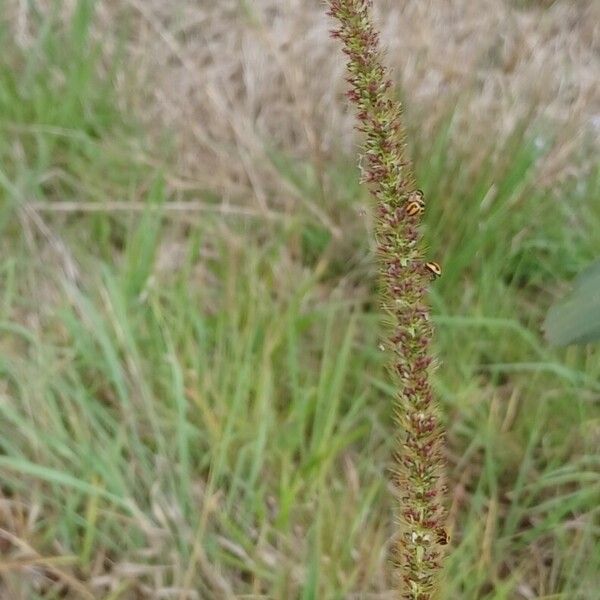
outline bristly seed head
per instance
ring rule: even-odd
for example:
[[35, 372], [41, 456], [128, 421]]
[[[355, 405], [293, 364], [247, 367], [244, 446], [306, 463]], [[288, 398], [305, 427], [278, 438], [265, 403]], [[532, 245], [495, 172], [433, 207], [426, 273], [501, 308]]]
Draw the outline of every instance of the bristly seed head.
[[404, 582], [400, 598], [415, 600], [431, 600], [439, 589], [441, 546], [445, 546], [444, 535], [443, 483], [442, 432], [429, 378], [432, 329], [425, 296], [430, 279], [441, 274], [439, 263], [425, 261], [421, 252], [418, 222], [425, 209], [424, 193], [416, 188], [405, 146], [400, 103], [391, 94], [392, 83], [382, 62], [378, 35], [370, 19], [371, 0], [329, 0], [329, 13], [339, 25], [331, 34], [343, 44], [343, 51], [348, 57], [348, 99], [355, 105], [359, 130], [364, 136], [361, 180], [368, 184], [375, 201], [377, 253], [380, 263], [380, 276], [384, 286], [384, 308], [394, 321], [388, 349], [393, 357], [391, 372], [398, 389], [395, 411], [402, 433], [397, 453], [394, 481], [402, 495], [401, 516], [404, 530], [394, 551], [393, 561], [400, 566], [399, 581]]

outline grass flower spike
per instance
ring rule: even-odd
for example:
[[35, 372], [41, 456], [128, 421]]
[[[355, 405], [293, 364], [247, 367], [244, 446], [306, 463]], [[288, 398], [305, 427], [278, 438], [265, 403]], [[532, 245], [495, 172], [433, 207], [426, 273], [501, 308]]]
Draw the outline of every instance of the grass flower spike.
[[432, 328], [425, 296], [429, 282], [441, 274], [440, 265], [424, 259], [420, 245], [419, 221], [425, 207], [422, 191], [416, 189], [412, 168], [406, 153], [400, 103], [391, 94], [392, 84], [383, 65], [378, 34], [370, 20], [370, 0], [330, 0], [329, 13], [339, 24], [331, 34], [342, 42], [344, 52], [348, 57], [348, 97], [357, 108], [358, 128], [364, 136], [364, 169], [362, 180], [368, 184], [375, 199], [377, 220], [376, 231], [381, 281], [384, 292], [384, 309], [391, 319], [391, 334], [388, 345], [393, 354], [391, 369], [397, 392], [395, 412], [400, 429], [395, 464], [394, 480], [401, 504], [399, 511], [401, 526], [393, 557], [399, 572], [400, 597], [413, 600], [428, 600], [437, 596], [444, 548], [447, 543], [444, 526], [442, 471], [442, 432], [430, 382]]

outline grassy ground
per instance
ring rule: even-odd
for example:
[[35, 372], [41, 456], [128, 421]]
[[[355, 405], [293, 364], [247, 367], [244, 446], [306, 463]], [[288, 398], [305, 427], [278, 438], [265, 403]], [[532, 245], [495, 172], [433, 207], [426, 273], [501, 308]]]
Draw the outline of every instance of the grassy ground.
[[[351, 155], [316, 163], [266, 145], [262, 149], [283, 193], [297, 199], [292, 210], [278, 210], [277, 199], [262, 205], [260, 190], [234, 205], [217, 185], [189, 190], [181, 182], [169, 132], [158, 149], [132, 114], [121, 84], [128, 68], [115, 47], [110, 61], [90, 32], [91, 5], [83, 2], [66, 26], [41, 16], [33, 43], [25, 52], [4, 32], [0, 75], [0, 597], [14, 599], [246, 598], [301, 599], [392, 598], [387, 549], [393, 530], [393, 503], [386, 481], [394, 435], [384, 355], [377, 347], [381, 335], [366, 194], [357, 184], [356, 161]], [[510, 134], [460, 152], [453, 143], [457, 113], [446, 112], [429, 134], [412, 136], [419, 181], [429, 199], [426, 234], [432, 258], [442, 262], [445, 274], [432, 288], [440, 365], [435, 381], [448, 429], [452, 543], [445, 598], [595, 600], [600, 586], [600, 458], [600, 365], [597, 348], [553, 350], [545, 344], [539, 328], [549, 304], [566, 288], [565, 283], [598, 254], [600, 171], [593, 168], [553, 189], [540, 187], [538, 165], [555, 151], [548, 128], [530, 120], [517, 124]]]

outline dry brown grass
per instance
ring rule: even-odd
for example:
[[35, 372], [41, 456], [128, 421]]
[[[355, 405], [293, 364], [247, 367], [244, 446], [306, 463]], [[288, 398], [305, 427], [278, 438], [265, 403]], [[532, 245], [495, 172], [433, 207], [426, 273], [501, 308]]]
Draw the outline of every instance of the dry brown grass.
[[[294, 194], [275, 175], [264, 150], [268, 145], [311, 160], [316, 166], [341, 147], [349, 151], [354, 139], [352, 121], [343, 98], [343, 60], [326, 35], [331, 24], [324, 18], [322, 2], [316, 0], [179, 2], [176, 7], [161, 0], [127, 0], [114, 6], [128, 6], [140, 15], [138, 37], [129, 48], [155, 93], [137, 107], [148, 123], [167, 125], [177, 132], [182, 172], [197, 181], [234, 192], [250, 186], [259, 204], [277, 203]], [[533, 105], [537, 114], [549, 122], [566, 126], [565, 141], [550, 170], [567, 169], [565, 159], [585, 135], [598, 139], [600, 111], [600, 49], [599, 10], [592, 1], [531, 4], [526, 8], [498, 0], [419, 1], [393, 2], [376, 2], [389, 64], [406, 92], [407, 101], [429, 132], [456, 97], [461, 99], [456, 118], [456, 138], [471, 147], [473, 139], [486, 139], [508, 132]]]
[[[343, 58], [328, 38], [329, 23], [320, 0], [179, 0], [114, 0], [97, 3], [100, 16], [97, 34], [109, 50], [121, 23], [126, 22], [129, 55], [135, 66], [136, 85], [141, 80], [151, 95], [131, 97], [131, 82], [121, 81], [127, 102], [151, 130], [175, 132], [179, 177], [174, 187], [183, 191], [207, 187], [228, 197], [253, 196], [258, 207], [293, 207], [299, 193], [278, 175], [267, 152], [274, 148], [310, 161], [320, 174], [326, 159], [341, 149], [349, 151], [354, 141], [352, 119], [344, 101]], [[491, 0], [408, 0], [401, 2], [387, 0], [375, 2], [388, 60], [425, 137], [456, 102], [454, 135], [456, 143], [472, 149], [474, 139], [490, 140], [511, 130], [519, 119], [532, 112], [549, 124], [562, 126], [561, 142], [546, 163], [545, 174], [554, 179], [573, 172], [568, 162], [587, 139], [598, 145], [600, 135], [600, 8], [593, 0], [544, 2], [526, 2]], [[27, 4], [19, 0], [9, 0], [7, 14], [18, 39], [25, 45], [31, 38]]]

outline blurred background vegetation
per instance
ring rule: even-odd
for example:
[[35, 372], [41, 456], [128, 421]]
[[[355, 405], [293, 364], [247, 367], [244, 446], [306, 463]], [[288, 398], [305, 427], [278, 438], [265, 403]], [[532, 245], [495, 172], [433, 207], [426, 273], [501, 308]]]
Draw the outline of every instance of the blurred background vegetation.
[[[393, 502], [387, 482], [394, 433], [390, 411], [392, 393], [384, 369], [368, 196], [357, 182], [356, 135], [344, 100], [344, 62], [318, 0], [182, 0], [174, 4], [157, 0], [3, 0], [0, 18], [0, 597], [12, 600], [168, 598], [393, 599], [387, 553], [393, 529]], [[569, 281], [599, 254], [600, 208], [600, 61], [598, 5], [592, 1], [518, 2], [498, 0], [435, 2], [376, 2], [378, 22], [405, 108], [418, 179], [428, 198], [425, 233], [431, 257], [445, 269], [432, 291], [439, 367], [435, 381], [448, 431], [452, 555], [448, 563], [446, 598], [595, 600], [600, 588], [600, 364], [597, 345], [553, 350], [540, 329], [549, 306], [569, 289]]]

